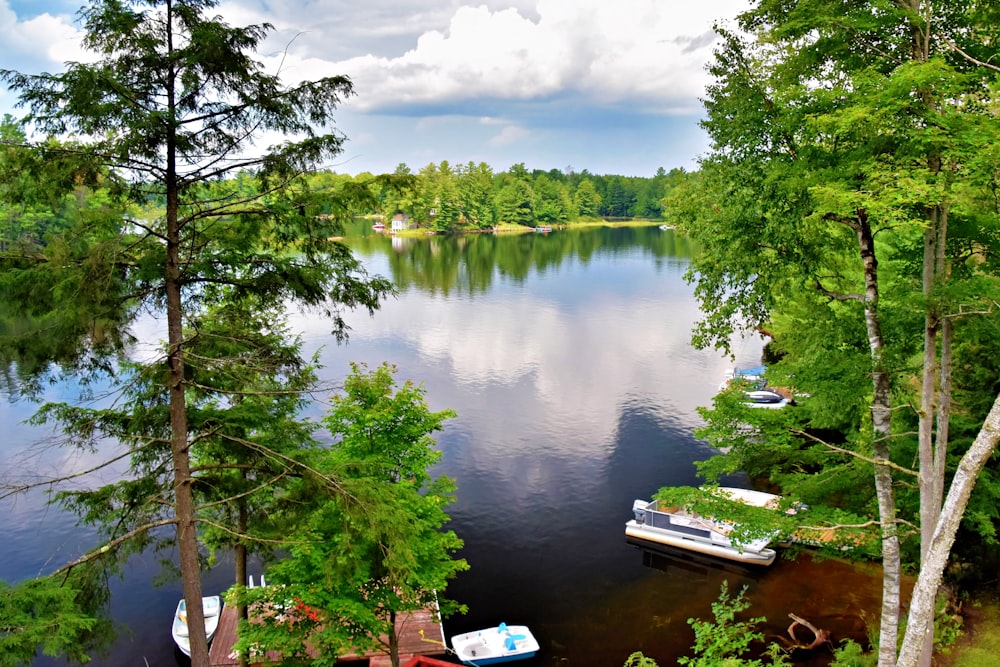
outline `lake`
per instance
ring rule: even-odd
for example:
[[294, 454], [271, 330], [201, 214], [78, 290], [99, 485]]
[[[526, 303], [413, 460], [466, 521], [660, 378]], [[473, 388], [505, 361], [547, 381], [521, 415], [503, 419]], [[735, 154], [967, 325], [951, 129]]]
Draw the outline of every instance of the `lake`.
[[[692, 434], [701, 421], [696, 408], [709, 405], [727, 368], [760, 363], [761, 340], [734, 340], [734, 358], [692, 348], [688, 341], [699, 310], [684, 276], [694, 250], [685, 238], [657, 227], [557, 230], [549, 234], [401, 238], [377, 234], [360, 222], [346, 238], [370, 271], [393, 279], [400, 293], [371, 318], [362, 312], [350, 316], [350, 342], [337, 346], [325, 321], [301, 314], [292, 319], [307, 351], [320, 350], [326, 381], [344, 378], [351, 362], [396, 364], [398, 380], [423, 383], [430, 408], [457, 411], [436, 439], [444, 456], [438, 472], [454, 477], [459, 485], [450, 526], [466, 543], [462, 555], [472, 566], [451, 584], [446, 595], [469, 606], [469, 614], [444, 621], [447, 636], [505, 622], [529, 625], [542, 646], [537, 656], [521, 665], [619, 666], [637, 649], [666, 666], [688, 651], [694, 639], [687, 618], [709, 618], [723, 580], [735, 591], [747, 585], [752, 614], [770, 619], [760, 628], [768, 636], [784, 635], [792, 612], [833, 633], [833, 639], [864, 638], [863, 618], [878, 618], [880, 586], [877, 570], [833, 561], [784, 560], [766, 569], [752, 569], [680, 553], [649, 552], [625, 541], [624, 530], [634, 498], [647, 498], [662, 486], [699, 484], [694, 465], [714, 452]], [[173, 646], [168, 628], [180, 591], [179, 581], [158, 582], [158, 555], [146, 554], [132, 560], [122, 580], [110, 581], [113, 615], [123, 628], [109, 655], [95, 658], [96, 665], [183, 665], [187, 661]], [[6, 556], [0, 576], [9, 581], [28, 577], [78, 555], [90, 535], [36, 494], [5, 503], [0, 528]], [[0, 417], [11, 431], [0, 450], [0, 463], [8, 470], [35, 466], [51, 472], [86, 468], [91, 458], [35, 445], [46, 433], [20, 424], [34, 409], [24, 402], [1, 401]], [[231, 584], [231, 564], [223, 563], [204, 576], [206, 595]], [[829, 650], [796, 657], [797, 664], [826, 664]], [[75, 386], [53, 386], [47, 398], [73, 399]], [[139, 337], [151, 345], [162, 335], [151, 321]], [[747, 479], [725, 480], [732, 485], [748, 485]], [[37, 665], [63, 664], [41, 657]]]

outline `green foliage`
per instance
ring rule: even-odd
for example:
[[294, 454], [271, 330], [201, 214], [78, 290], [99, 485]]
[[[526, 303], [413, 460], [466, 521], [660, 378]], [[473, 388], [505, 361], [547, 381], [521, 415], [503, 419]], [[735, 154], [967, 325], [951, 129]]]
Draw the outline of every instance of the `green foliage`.
[[484, 229], [492, 227], [496, 220], [496, 212], [493, 206], [493, 186], [494, 176], [492, 168], [485, 163], [475, 164], [471, 161], [457, 171], [458, 188], [464, 220], [475, 228]]
[[[749, 659], [744, 657], [753, 646], [763, 640], [763, 634], [753, 631], [756, 625], [764, 621], [763, 617], [740, 621], [737, 617], [751, 605], [744, 598], [746, 587], [734, 598], [730, 598], [727, 581], [722, 583], [718, 600], [712, 604], [714, 621], [688, 620], [695, 633], [695, 644], [692, 648], [694, 657], [678, 657], [678, 664], [699, 667], [785, 667], [792, 665], [783, 647], [772, 643], [764, 652], [765, 663], [763, 659]], [[624, 667], [656, 667], [656, 661], [636, 651], [627, 658]], [[848, 662], [842, 667], [848, 667]]]
[[385, 364], [372, 371], [356, 363], [324, 421], [335, 439], [330, 449], [313, 451], [308, 459], [309, 470], [339, 480], [336, 493], [315, 484], [322, 479], [308, 474], [293, 493], [296, 521], [286, 525], [283, 542], [289, 555], [270, 567], [268, 589], [234, 589], [234, 599], [250, 603], [265, 601], [288, 612], [241, 627], [239, 650], [266, 647], [288, 657], [307, 658], [306, 644], [320, 652], [319, 664], [332, 664], [351, 647], [386, 651], [392, 656], [396, 615], [440, 605], [443, 614], [465, 610], [442, 596], [449, 580], [469, 565], [452, 556], [463, 544], [452, 531], [442, 529], [449, 519], [444, 509], [454, 500], [454, 482], [445, 477], [432, 478], [430, 470], [440, 457], [431, 434], [455, 413], [449, 410], [430, 412], [422, 388], [410, 382], [397, 385], [392, 367]]
[[[916, 460], [916, 438], [925, 312], [953, 315], [955, 356], [969, 354], [968, 361], [955, 364], [949, 454], [954, 462], [972, 440], [1000, 387], [1000, 372], [986, 356], [995, 357], [995, 335], [994, 315], [967, 319], [957, 314], [990, 311], [981, 300], [996, 288], [996, 270], [985, 257], [994, 255], [1000, 218], [989, 193], [995, 191], [995, 170], [982, 157], [995, 154], [1000, 128], [993, 110], [997, 76], [930, 37], [926, 56], [918, 56], [912, 39], [928, 26], [898, 5], [873, 13], [867, 5], [820, 1], [801, 5], [764, 1], [739, 17], [741, 33], [725, 31], [710, 68], [715, 79], [708, 89], [704, 126], [716, 144], [697, 172], [683, 179], [666, 201], [669, 218], [682, 226], [704, 251], [694, 258], [689, 275], [705, 315], [694, 332], [694, 344], [728, 349], [732, 333], [764, 329], [780, 343], [781, 360], [771, 366], [772, 384], [794, 388], [803, 397], [791, 411], [745, 411], [733, 397], [718, 397], [700, 434], [725, 452], [700, 467], [710, 479], [739, 469], [766, 479], [814, 507], [821, 504], [845, 511], [843, 519], [857, 524], [877, 516], [871, 477], [870, 459], [875, 442], [871, 436], [872, 364], [891, 374], [891, 460], [906, 468]], [[968, 49], [979, 50], [996, 28], [982, 16], [945, 1], [934, 9]], [[929, 298], [922, 294], [923, 255], [934, 210], [947, 216], [948, 241], [940, 263], [948, 269], [937, 278]], [[966, 525], [991, 540], [996, 488], [989, 473], [977, 488]], [[866, 292], [859, 243], [870, 230], [877, 267], [877, 294]], [[899, 516], [919, 524], [918, 488], [898, 485]], [[869, 315], [877, 318], [881, 336], [877, 360], [870, 346]], [[903, 551], [917, 559], [915, 539]]]
[[874, 667], [877, 663], [877, 655], [872, 653], [866, 653], [861, 645], [852, 640], [848, 639], [842, 642], [841, 646], [835, 649], [833, 661], [830, 663], [830, 667]]
[[508, 183], [497, 192], [495, 200], [497, 211], [497, 221], [526, 226], [533, 226], [535, 221], [534, 200], [534, 193], [530, 184], [524, 180], [518, 179]]
[[659, 218], [663, 215], [665, 197], [680, 181], [683, 171], [675, 170], [668, 174], [662, 170], [653, 178], [562, 172], [556, 169], [528, 171], [523, 164], [513, 165], [508, 171], [495, 173], [488, 164], [471, 162], [453, 168], [446, 160], [439, 164], [431, 163], [420, 169], [413, 179], [411, 187], [384, 200], [378, 212], [390, 216], [398, 210], [407, 213], [419, 226], [444, 232], [462, 229], [488, 229], [499, 223], [533, 226], [537, 223], [555, 225], [605, 216], [624, 218]]
[[646, 657], [642, 652], [635, 652], [629, 656], [624, 664], [624, 667], [657, 667], [657, 663], [653, 659]]
[[[700, 175], [685, 187], [692, 203], [680, 203], [685, 228], [703, 248], [688, 274], [705, 315], [695, 331], [694, 344], [728, 349], [733, 333], [767, 329], [785, 353], [774, 370], [807, 396], [788, 418], [741, 416], [720, 398], [712, 438], [727, 445], [722, 428], [740, 429], [725, 460], [705, 465], [712, 474], [739, 468], [767, 477], [798, 497], [820, 491], [814, 480], [833, 481], [819, 501], [886, 524], [901, 519], [923, 527], [927, 547], [946, 484], [945, 453], [954, 457], [967, 447], [997, 392], [995, 378], [948, 363], [950, 350], [964, 348], [964, 316], [994, 310], [987, 302], [999, 279], [994, 264], [973, 257], [994, 255], [1000, 221], [995, 196], [996, 171], [981, 156], [995, 154], [1000, 128], [995, 111], [998, 70], [969, 53], [994, 52], [996, 11], [961, 2], [882, 4], [820, 0], [798, 3], [764, 0], [739, 16], [737, 30], [725, 30], [709, 69], [715, 79], [707, 90], [705, 128], [713, 139], [713, 150], [702, 162]], [[881, 663], [892, 662], [897, 651], [896, 578], [903, 556], [919, 562], [918, 531], [903, 531], [883, 544], [886, 601], [881, 634]], [[919, 637], [930, 612], [923, 596], [909, 611], [913, 623], [901, 650], [907, 662], [922, 650]], [[971, 383], [992, 388], [975, 399], [952, 391], [968, 372]], [[949, 438], [950, 420], [975, 405], [981, 410], [971, 419], [956, 418], [956, 425], [979, 424]], [[873, 470], [880, 500], [877, 507], [864, 489], [863, 469]], [[893, 483], [908, 476], [903, 470], [919, 467], [917, 484]], [[984, 527], [989, 514], [982, 510], [975, 522]], [[947, 512], [964, 511], [964, 501]]]
[[[178, 562], [189, 607], [199, 609], [201, 555], [192, 522], [229, 521], [232, 512], [270, 505], [281, 481], [301, 475], [301, 463], [288, 452], [312, 446], [307, 427], [296, 424], [297, 398], [313, 378], [281, 326], [287, 308], [300, 305], [327, 315], [336, 340], [347, 338], [346, 309], [373, 312], [393, 289], [388, 280], [370, 276], [338, 238], [343, 218], [372, 199], [348, 183], [335, 184], [345, 201], [332, 203], [331, 187], [312, 187], [308, 176], [316, 164], [339, 153], [344, 137], [331, 130], [335, 106], [354, 91], [348, 78], [334, 76], [287, 86], [263, 68], [255, 52], [272, 28], [268, 25], [230, 26], [212, 12], [217, 0], [95, 0], [81, 10], [85, 47], [98, 55], [97, 61], [68, 64], [65, 73], [33, 75], [0, 69], [0, 78], [19, 96], [29, 127], [60, 139], [26, 137], [5, 126], [2, 135], [20, 143], [0, 152], [0, 170], [15, 170], [27, 180], [10, 184], [4, 194], [21, 208], [5, 207], [0, 250], [0, 311], [13, 325], [2, 331], [0, 361], [17, 363], [18, 372], [39, 383], [54, 367], [95, 382], [98, 372], [117, 376], [120, 404], [90, 411], [69, 405], [47, 405], [37, 416], [63, 425], [70, 445], [88, 448], [100, 438], [117, 438], [131, 467], [123, 482], [55, 496], [99, 528], [109, 544], [94, 555], [122, 557], [149, 544], [152, 529], [177, 523]], [[147, 313], [166, 315], [164, 356], [145, 364], [129, 360], [130, 326]], [[192, 625], [192, 663], [206, 662], [204, 636]], [[282, 142], [263, 152], [255, 146], [264, 131], [283, 136]], [[199, 513], [195, 500], [202, 499], [215, 510]], [[24, 195], [46, 179], [34, 200]], [[31, 218], [46, 208], [61, 215]]]
[[[744, 620], [739, 620], [739, 615], [751, 605], [744, 597], [746, 591], [746, 587], [735, 597], [731, 598], [728, 591], [728, 584], [723, 581], [718, 599], [712, 605], [713, 621], [704, 621], [696, 619], [687, 620], [695, 632], [695, 643], [693, 647], [693, 657], [680, 657], [677, 664], [695, 667], [762, 667], [765, 663], [759, 659], [747, 659], [743, 658], [753, 645], [763, 641], [763, 635], [753, 629], [765, 618], [761, 617]], [[772, 655], [769, 664], [773, 666], [789, 664], [785, 655], [781, 652]]]
[[89, 662], [84, 637], [98, 625], [98, 619], [81, 608], [80, 591], [57, 577], [46, 577], [10, 585], [0, 579], [0, 616], [3, 626], [0, 630], [0, 664], [5, 667], [31, 664], [39, 651], [48, 656], [67, 656], [79, 662]]
[[967, 608], [969, 616], [974, 616], [973, 626], [969, 635], [969, 639], [955, 655], [954, 662], [955, 667], [990, 667], [995, 663], [1000, 652], [1000, 607], [990, 594], [983, 598], [970, 602]]
[[584, 179], [579, 185], [575, 194], [574, 203], [581, 217], [588, 218], [598, 217], [601, 203], [601, 199], [591, 179]]
[[360, 463], [367, 467], [357, 473], [388, 482], [412, 481], [418, 490], [427, 482], [430, 468], [440, 460], [441, 453], [433, 448], [434, 442], [431, 433], [440, 430], [444, 421], [455, 416], [452, 410], [430, 413], [423, 400], [424, 389], [409, 381], [398, 387], [394, 377], [396, 369], [387, 363], [370, 372], [364, 364], [351, 363], [352, 372], [344, 381], [344, 393], [334, 397], [331, 412], [322, 420], [337, 439], [334, 449], [335, 457], [346, 465]]

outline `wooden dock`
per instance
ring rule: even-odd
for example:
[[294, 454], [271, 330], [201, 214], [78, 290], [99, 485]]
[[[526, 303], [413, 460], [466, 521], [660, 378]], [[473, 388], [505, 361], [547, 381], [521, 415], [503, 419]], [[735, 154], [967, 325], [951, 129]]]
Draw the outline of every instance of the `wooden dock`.
[[[440, 618], [436, 609], [403, 614], [397, 618], [396, 631], [399, 643], [400, 665], [405, 664], [413, 658], [424, 656], [443, 656], [447, 653], [446, 642]], [[225, 667], [239, 665], [238, 657], [233, 650], [237, 637], [237, 609], [228, 605], [223, 608], [218, 628], [210, 649], [209, 655], [211, 667]], [[368, 667], [388, 667], [391, 663], [387, 653], [365, 654], [351, 653], [340, 658], [339, 662], [349, 663], [355, 661], [367, 660]], [[277, 655], [274, 660], [253, 663], [256, 667], [278, 662]], [[416, 664], [429, 664], [426, 660]]]

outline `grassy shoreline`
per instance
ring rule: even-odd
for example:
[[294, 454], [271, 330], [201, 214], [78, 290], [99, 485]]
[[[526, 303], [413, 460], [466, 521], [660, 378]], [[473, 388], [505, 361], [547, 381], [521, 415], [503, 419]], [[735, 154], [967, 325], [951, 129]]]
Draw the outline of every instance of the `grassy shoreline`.
[[[491, 228], [461, 228], [446, 232], [439, 232], [426, 228], [420, 228], [410, 229], [393, 232], [393, 235], [415, 237], [429, 235], [446, 234], [487, 233], [533, 233], [536, 228], [508, 223], [500, 223]], [[657, 226], [664, 224], [663, 220], [642, 219], [622, 220], [582, 219], [575, 221], [549, 225], [554, 231], [575, 228], [598, 227], [634, 227]]]
[[995, 594], [984, 594], [965, 603], [963, 611], [963, 635], [951, 648], [948, 652], [935, 658], [935, 667], [993, 667], [1000, 662], [1000, 601]]

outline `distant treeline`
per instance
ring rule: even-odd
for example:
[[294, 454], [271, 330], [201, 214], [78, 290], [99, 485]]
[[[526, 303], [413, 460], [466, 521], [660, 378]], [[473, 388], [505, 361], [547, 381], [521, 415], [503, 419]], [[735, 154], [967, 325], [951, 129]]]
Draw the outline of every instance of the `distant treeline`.
[[674, 169], [668, 172], [661, 167], [652, 178], [592, 174], [586, 170], [527, 170], [523, 163], [515, 164], [506, 171], [496, 172], [486, 163], [470, 163], [454, 166], [445, 161], [438, 164], [431, 163], [414, 173], [404, 164], [400, 164], [392, 176], [381, 185], [372, 174], [360, 174], [351, 178], [327, 173], [326, 178], [376, 182], [378, 210], [371, 212], [388, 217], [398, 213], [405, 214], [413, 225], [443, 231], [465, 228], [490, 228], [499, 224], [532, 226], [542, 224], [549, 225], [590, 218], [662, 218], [663, 200], [687, 175], [683, 169]]

